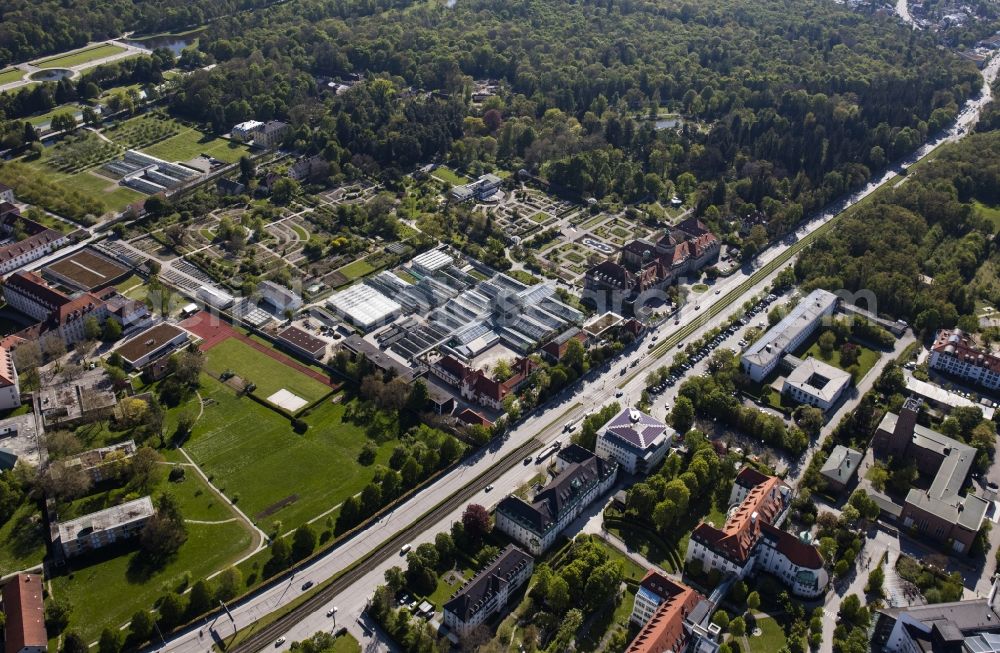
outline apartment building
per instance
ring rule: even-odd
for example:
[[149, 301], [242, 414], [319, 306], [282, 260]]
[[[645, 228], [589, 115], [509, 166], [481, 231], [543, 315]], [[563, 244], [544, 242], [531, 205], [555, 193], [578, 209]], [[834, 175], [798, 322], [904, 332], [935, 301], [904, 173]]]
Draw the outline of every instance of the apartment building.
[[478, 573], [459, 590], [443, 605], [443, 614], [444, 624], [461, 637], [465, 637], [476, 627], [505, 610], [510, 596], [530, 579], [534, 568], [534, 558], [514, 545], [508, 545], [496, 559]]

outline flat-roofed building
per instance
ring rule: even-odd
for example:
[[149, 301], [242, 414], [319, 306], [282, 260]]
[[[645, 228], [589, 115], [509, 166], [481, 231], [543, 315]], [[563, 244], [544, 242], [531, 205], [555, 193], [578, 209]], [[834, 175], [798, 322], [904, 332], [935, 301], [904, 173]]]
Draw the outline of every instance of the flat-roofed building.
[[138, 369], [159, 358], [170, 353], [189, 340], [189, 333], [182, 328], [166, 323], [161, 323], [142, 332], [118, 347], [115, 351], [120, 354], [130, 369]]
[[137, 536], [155, 513], [150, 496], [146, 496], [141, 498], [64, 522], [56, 524], [58, 543], [64, 556], [68, 558], [101, 548], [117, 542]]
[[197, 298], [206, 304], [214, 308], [222, 310], [227, 309], [235, 303], [234, 297], [228, 293], [212, 286], [204, 285], [199, 288], [196, 293]]
[[451, 265], [454, 261], [453, 257], [446, 253], [441, 248], [436, 248], [425, 252], [413, 258], [410, 264], [411, 270], [421, 276], [427, 276]]
[[465, 637], [474, 629], [505, 609], [512, 594], [530, 579], [534, 566], [534, 558], [514, 545], [508, 545], [498, 557], [478, 573], [459, 590], [443, 606], [444, 624], [461, 637]]
[[778, 323], [747, 349], [741, 357], [741, 367], [755, 382], [760, 382], [774, 370], [783, 356], [792, 352], [806, 341], [824, 319], [832, 315], [838, 303], [838, 297], [826, 290], [817, 289], [804, 298]]
[[269, 281], [264, 281], [257, 285], [257, 292], [260, 293], [261, 297], [273, 306], [276, 310], [284, 312], [288, 310], [295, 311], [302, 307], [303, 303], [301, 296], [292, 290], [282, 285]]
[[918, 379], [910, 375], [906, 375], [906, 388], [911, 394], [919, 396], [930, 405], [935, 408], [948, 412], [957, 407], [975, 407], [980, 409], [984, 419], [993, 420], [995, 413], [995, 407], [975, 402], [954, 392], [949, 391], [936, 385]]
[[264, 125], [262, 122], [255, 120], [250, 120], [238, 124], [233, 127], [230, 134], [233, 139], [243, 142], [247, 142], [254, 139], [257, 133]]
[[987, 598], [976, 598], [959, 601], [916, 606], [883, 608], [876, 611], [871, 641], [871, 650], [888, 652], [921, 653], [997, 653], [1000, 649], [1000, 612], [997, 605], [998, 589], [996, 580]]
[[115, 467], [126, 463], [135, 454], [136, 448], [134, 440], [128, 440], [123, 442], [83, 452], [74, 456], [56, 461], [53, 465], [53, 474], [55, 470], [80, 472], [88, 475], [94, 483], [99, 483], [113, 476]]
[[325, 356], [328, 342], [313, 336], [307, 332], [295, 326], [291, 326], [278, 333], [277, 337], [280, 343], [287, 348], [305, 357], [317, 360], [322, 360]]
[[364, 331], [368, 331], [377, 326], [386, 324], [399, 315], [402, 309], [401, 305], [367, 284], [363, 283], [357, 283], [335, 294], [328, 299], [327, 306], [337, 314]]
[[632, 474], [646, 474], [662, 461], [676, 435], [675, 431], [663, 422], [634, 408], [625, 408], [605, 425], [597, 436], [596, 453], [601, 457], [618, 462], [622, 469]]
[[20, 573], [15, 575], [4, 584], [2, 592], [3, 608], [6, 619], [4, 627], [4, 653], [48, 653], [48, 640], [44, 620], [44, 585], [42, 575]]

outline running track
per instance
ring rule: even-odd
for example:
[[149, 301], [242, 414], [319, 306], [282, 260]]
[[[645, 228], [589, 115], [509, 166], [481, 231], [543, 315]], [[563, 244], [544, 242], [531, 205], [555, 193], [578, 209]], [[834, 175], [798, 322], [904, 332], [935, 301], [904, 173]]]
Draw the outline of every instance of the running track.
[[222, 319], [207, 312], [202, 311], [181, 322], [181, 326], [202, 339], [200, 350], [206, 351], [230, 338], [234, 338], [281, 363], [334, 389], [340, 388], [339, 384], [334, 383], [325, 375], [296, 361], [290, 357], [237, 331]]

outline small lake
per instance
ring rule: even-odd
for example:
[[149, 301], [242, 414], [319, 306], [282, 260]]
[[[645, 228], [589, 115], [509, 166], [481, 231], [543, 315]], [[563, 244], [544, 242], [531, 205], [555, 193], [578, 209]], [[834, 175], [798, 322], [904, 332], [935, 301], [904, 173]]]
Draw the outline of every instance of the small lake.
[[193, 32], [186, 33], [182, 35], [164, 35], [149, 37], [141, 39], [122, 39], [123, 42], [133, 46], [151, 50], [159, 48], [167, 48], [175, 57], [179, 57], [182, 51], [186, 48], [196, 43], [201, 33], [204, 33], [204, 28]]
[[30, 75], [30, 79], [34, 81], [47, 82], [51, 82], [58, 81], [65, 78], [72, 77], [73, 71], [67, 69], [55, 68], [53, 69], [45, 69], [34, 72]]

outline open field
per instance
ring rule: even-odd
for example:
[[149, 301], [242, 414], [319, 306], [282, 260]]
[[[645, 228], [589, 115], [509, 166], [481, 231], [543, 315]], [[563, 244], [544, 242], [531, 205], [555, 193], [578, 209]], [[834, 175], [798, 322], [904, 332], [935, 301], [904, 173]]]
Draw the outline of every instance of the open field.
[[[839, 347], [835, 347], [828, 357], [824, 356], [819, 347], [818, 338], [802, 353], [801, 358], [814, 357], [818, 360], [843, 370], [848, 368], [840, 362], [841, 354]], [[880, 357], [880, 353], [857, 343], [853, 343], [859, 348], [859, 355], [857, 363], [858, 371], [855, 381], [860, 380], [876, 363]]]
[[747, 637], [750, 644], [750, 649], [751, 653], [773, 653], [782, 649], [786, 644], [786, 638], [783, 630], [779, 624], [772, 618], [759, 618], [757, 621], [757, 626], [763, 632], [758, 636], [754, 636], [748, 632]]
[[257, 385], [256, 395], [265, 398], [284, 388], [312, 403], [331, 391], [330, 387], [287, 366], [235, 338], [229, 338], [212, 347], [206, 354], [206, 370], [217, 376], [228, 369], [246, 381], [250, 381]]
[[457, 174], [449, 168], [442, 166], [440, 166], [431, 173], [433, 177], [453, 185], [464, 185], [470, 181], [467, 177]]
[[228, 162], [235, 162], [248, 151], [246, 146], [223, 139], [206, 135], [195, 129], [185, 126], [180, 132], [142, 150], [148, 154], [169, 161], [188, 161], [202, 154], [206, 154], [217, 159]]
[[[374, 477], [375, 465], [364, 467], [355, 461], [368, 438], [362, 427], [343, 421], [344, 405], [325, 402], [304, 419], [310, 427], [303, 435], [296, 435], [287, 419], [247, 398], [237, 398], [231, 389], [204, 375], [202, 382], [202, 397], [210, 401], [185, 448], [226, 495], [237, 500], [243, 511], [267, 531], [280, 521], [284, 530], [290, 530], [334, 507], [350, 496], [359, 492]], [[395, 440], [380, 445], [376, 464], [386, 464]]]
[[0, 569], [4, 570], [4, 574], [17, 570], [25, 569], [41, 563], [46, 553], [46, 536], [43, 517], [35, 503], [26, 503], [15, 511], [14, 515], [0, 527]]
[[[178, 483], [163, 481], [158, 490], [170, 492], [175, 498], [185, 519], [218, 522], [209, 524], [187, 523], [188, 539], [173, 559], [160, 569], [147, 569], [136, 546], [127, 544], [116, 555], [84, 560], [71, 566], [69, 573], [52, 579], [56, 594], [70, 600], [72, 608], [69, 628], [77, 631], [88, 641], [96, 640], [104, 626], [117, 626], [127, 621], [136, 610], [150, 607], [166, 589], [181, 589], [186, 573], [196, 580], [228, 566], [246, 552], [252, 541], [250, 533], [241, 521], [228, 521], [236, 516], [210, 489], [194, 471], [189, 469], [185, 479]], [[100, 494], [89, 503], [100, 503]]]
[[60, 172], [47, 164], [44, 156], [40, 159], [12, 161], [0, 166], [0, 181], [14, 188], [17, 195], [23, 201], [34, 204], [70, 219], [76, 219], [83, 216], [78, 214], [81, 209], [77, 197], [89, 203], [96, 203], [100, 214], [115, 210], [120, 210], [146, 196], [136, 191], [120, 186], [114, 181], [101, 176], [90, 170], [73, 173]]
[[14, 68], [8, 68], [0, 72], [0, 85], [4, 85], [19, 81], [22, 79], [25, 73], [22, 70]]
[[1000, 207], [986, 205], [976, 200], [973, 200], [973, 205], [978, 213], [984, 218], [990, 221], [993, 225], [995, 229], [1000, 228]]
[[365, 276], [375, 269], [363, 259], [359, 259], [339, 269], [338, 271], [350, 280], [353, 280]]
[[66, 68], [81, 65], [93, 61], [122, 53], [126, 50], [119, 46], [107, 44], [100, 44], [92, 47], [62, 55], [58, 55], [33, 62], [35, 66], [45, 69], [54, 68]]

